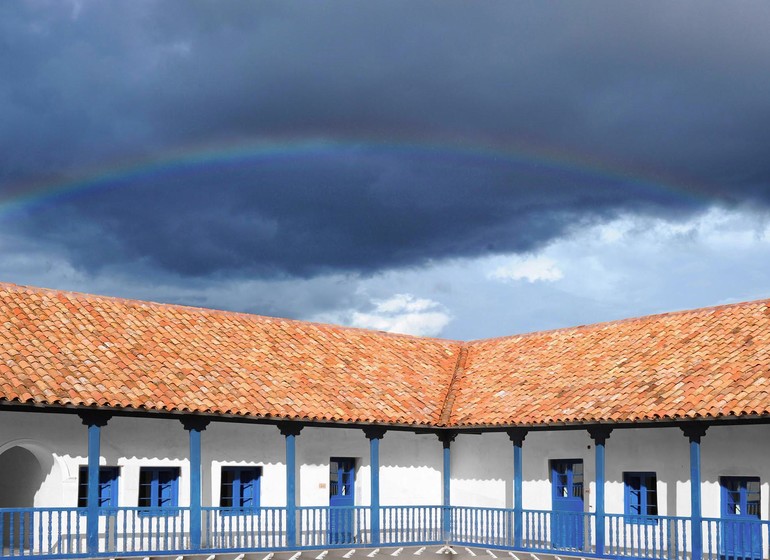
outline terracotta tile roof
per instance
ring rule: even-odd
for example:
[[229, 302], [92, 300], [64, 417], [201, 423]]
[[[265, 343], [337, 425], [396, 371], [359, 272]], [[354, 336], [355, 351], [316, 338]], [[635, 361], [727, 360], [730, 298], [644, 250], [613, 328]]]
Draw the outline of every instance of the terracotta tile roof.
[[332, 421], [377, 422], [426, 425], [438, 423], [461, 343], [240, 314], [148, 303], [0, 284], [0, 399], [30, 403], [103, 406]]
[[0, 401], [56, 405], [97, 406], [339, 422], [370, 422], [427, 426], [526, 425], [556, 423], [609, 422], [770, 414], [770, 301], [760, 301], [468, 343], [439, 340], [257, 316], [0, 284]]
[[455, 402], [450, 419], [456, 425], [534, 424], [588, 422], [628, 422], [642, 420], [676, 419], [770, 414], [770, 301], [752, 302], [497, 339], [471, 342], [463, 376], [455, 380], [453, 390]]

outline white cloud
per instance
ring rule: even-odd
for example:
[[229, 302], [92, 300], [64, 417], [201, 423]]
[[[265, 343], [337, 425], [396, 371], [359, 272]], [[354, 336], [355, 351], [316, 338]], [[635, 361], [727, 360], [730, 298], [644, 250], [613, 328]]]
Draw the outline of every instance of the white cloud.
[[438, 302], [424, 298], [418, 298], [408, 293], [401, 293], [382, 300], [374, 299], [368, 304], [374, 308], [368, 311], [351, 309], [318, 315], [313, 319], [323, 321], [345, 324], [351, 326], [419, 336], [438, 336], [451, 321], [451, 316], [446, 308]]
[[435, 312], [407, 313], [391, 316], [354, 312], [351, 326], [374, 329], [383, 331], [422, 336], [438, 336], [451, 319], [447, 313], [440, 311]]
[[507, 263], [496, 268], [489, 274], [489, 278], [500, 280], [526, 280], [531, 283], [540, 281], [547, 282], [553, 282], [562, 279], [564, 275], [562, 271], [557, 265], [556, 261], [550, 258], [541, 256], [535, 257], [521, 257], [515, 256], [510, 258]]
[[389, 314], [393, 313], [414, 312], [423, 312], [439, 305], [431, 300], [423, 298], [416, 298], [410, 294], [397, 294], [386, 300], [376, 300], [372, 302], [377, 306], [375, 308], [378, 313], [384, 313]]

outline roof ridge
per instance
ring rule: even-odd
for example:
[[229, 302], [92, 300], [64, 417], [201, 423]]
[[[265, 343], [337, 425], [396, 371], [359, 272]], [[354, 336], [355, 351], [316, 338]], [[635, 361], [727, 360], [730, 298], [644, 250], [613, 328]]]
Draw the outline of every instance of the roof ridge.
[[368, 328], [339, 325], [331, 323], [265, 315], [240, 311], [235, 311], [181, 304], [154, 301], [91, 293], [18, 284], [0, 281], [0, 290], [6, 289], [19, 292], [24, 291], [54, 295], [63, 295], [77, 299], [110, 301], [133, 305], [164, 309], [176, 309], [201, 314], [242, 317], [261, 322], [287, 322], [298, 325], [308, 325], [331, 331], [354, 332], [373, 334], [379, 336], [426, 341], [432, 341], [457, 345], [465, 345], [465, 341], [446, 338], [416, 335], [378, 330]]
[[450, 423], [451, 415], [456, 397], [455, 386], [457, 382], [461, 379], [464, 373], [468, 354], [468, 344], [463, 344], [460, 349], [452, 376], [449, 382], [446, 396], [443, 402], [441, 412], [439, 418], [439, 425], [447, 427]]
[[446, 343], [467, 347], [476, 346], [484, 343], [517, 338], [526, 338], [549, 334], [599, 328], [615, 325], [688, 314], [718, 311], [722, 309], [756, 305], [763, 303], [770, 305], [770, 298], [761, 298], [753, 300], [650, 314], [646, 315], [563, 327], [466, 341], [447, 338], [425, 336], [391, 332], [360, 327], [347, 326], [321, 322], [264, 315], [239, 311], [226, 310], [174, 303], [160, 302], [91, 293], [18, 284], [0, 281], [0, 290], [26, 291], [56, 295], [66, 295], [77, 299], [113, 301], [127, 304], [147, 306], [160, 309], [169, 308], [203, 314], [242, 317], [261, 322], [272, 321], [282, 321], [300, 325], [309, 325], [328, 330], [337, 331], [366, 333], [389, 337]]
[[770, 306], [770, 298], [759, 298], [759, 299], [709, 306], [671, 311], [618, 319], [543, 330], [532, 331], [523, 333], [471, 340], [464, 343], [469, 346], [477, 346], [484, 343], [520, 338], [526, 338], [565, 332], [603, 328], [609, 326], [660, 319], [670, 317], [719, 311], [725, 309], [732, 309], [742, 307], [748, 307], [764, 303]]

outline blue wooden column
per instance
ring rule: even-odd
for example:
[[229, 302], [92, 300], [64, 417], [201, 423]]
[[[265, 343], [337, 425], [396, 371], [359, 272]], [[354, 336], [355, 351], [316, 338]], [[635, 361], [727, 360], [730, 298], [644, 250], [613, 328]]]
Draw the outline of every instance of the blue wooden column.
[[201, 433], [211, 421], [205, 418], [196, 416], [188, 416], [180, 419], [185, 430], [189, 431], [189, 452], [190, 474], [190, 548], [196, 551], [201, 549], [202, 506], [201, 499], [201, 480], [202, 468], [201, 445]]
[[379, 444], [381, 440], [386, 432], [385, 428], [377, 426], [371, 426], [363, 428], [365, 435], [370, 440], [370, 483], [371, 497], [370, 501], [371, 529], [371, 545], [380, 545], [380, 505], [379, 482], [379, 470], [380, 466], [379, 455]]
[[296, 523], [297, 519], [296, 508], [296, 444], [295, 439], [300, 433], [304, 425], [296, 422], [282, 422], [277, 425], [281, 434], [285, 436], [286, 472], [286, 535], [287, 533], [286, 546], [293, 549], [297, 544], [297, 528]]
[[111, 415], [100, 411], [79, 411], [79, 416], [88, 429], [88, 463], [87, 468], [88, 474], [87, 497], [86, 533], [87, 553], [92, 554], [99, 553], [99, 471], [101, 428], [107, 425]]
[[596, 486], [595, 505], [595, 513], [596, 525], [595, 529], [596, 549], [596, 554], [600, 556], [604, 554], [605, 541], [605, 444], [612, 431], [611, 427], [604, 425], [593, 426], [588, 428], [589, 435], [594, 440], [595, 446], [595, 482]]
[[703, 554], [702, 531], [701, 487], [700, 444], [701, 440], [705, 435], [708, 425], [703, 423], [692, 423], [680, 427], [684, 434], [689, 439], [690, 451], [691, 518], [691, 548], [692, 560], [700, 560]]
[[443, 445], [443, 491], [442, 526], [443, 540], [448, 543], [452, 537], [450, 483], [451, 485], [451, 444], [457, 436], [457, 432], [453, 430], [442, 430], [436, 434]]
[[513, 546], [521, 549], [523, 540], [523, 472], [522, 449], [523, 443], [528, 431], [523, 428], [514, 428], [507, 431], [509, 438], [513, 444], [514, 480], [513, 535]]

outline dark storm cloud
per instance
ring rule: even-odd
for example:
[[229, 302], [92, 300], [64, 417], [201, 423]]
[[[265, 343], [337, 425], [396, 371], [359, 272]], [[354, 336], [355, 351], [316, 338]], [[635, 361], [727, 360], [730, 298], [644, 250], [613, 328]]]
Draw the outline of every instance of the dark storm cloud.
[[548, 3], [470, 2], [184, 2], [160, 1], [84, 2], [7, 2], [0, 4], [0, 125], [3, 129], [0, 189], [37, 178], [77, 176], [81, 169], [197, 144], [279, 137], [431, 138], [447, 143], [545, 146], [641, 174], [652, 173], [699, 185], [701, 198], [684, 198], [586, 173], [476, 158], [441, 159], [386, 149], [343, 149], [320, 158], [298, 156], [269, 163], [189, 169], [37, 209], [5, 226], [65, 251], [76, 265], [91, 270], [112, 262], [137, 260], [183, 275], [313, 274], [325, 270], [369, 271], [439, 258], [533, 249], [578, 225], [626, 212], [686, 214], [713, 201], [765, 203], [770, 197], [770, 42], [767, 38], [770, 4], [705, 2], [668, 4], [592, 2]]

